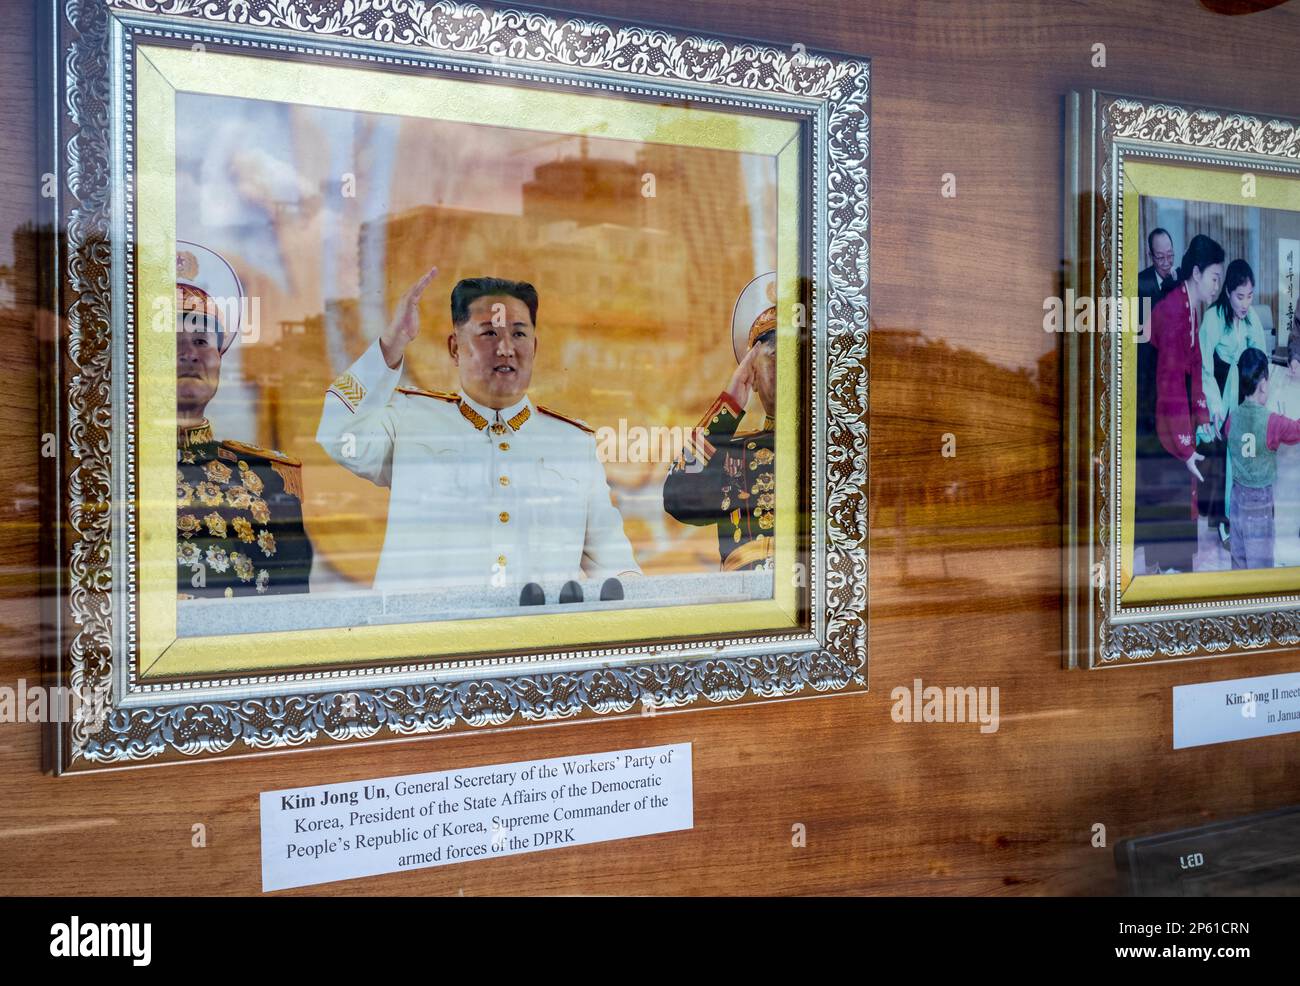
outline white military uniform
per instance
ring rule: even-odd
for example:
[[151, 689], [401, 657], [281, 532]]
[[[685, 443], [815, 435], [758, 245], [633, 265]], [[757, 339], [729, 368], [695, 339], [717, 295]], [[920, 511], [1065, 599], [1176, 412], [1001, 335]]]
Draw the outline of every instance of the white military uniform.
[[373, 588], [386, 591], [416, 591], [436, 587], [520, 586], [533, 581], [548, 586], [570, 579], [600, 579], [639, 571], [589, 430], [525, 399], [499, 411], [478, 404], [466, 396], [398, 388], [402, 368], [388, 368], [377, 340], [328, 390], [316, 439], [334, 459], [356, 474], [391, 489], [386, 536]]

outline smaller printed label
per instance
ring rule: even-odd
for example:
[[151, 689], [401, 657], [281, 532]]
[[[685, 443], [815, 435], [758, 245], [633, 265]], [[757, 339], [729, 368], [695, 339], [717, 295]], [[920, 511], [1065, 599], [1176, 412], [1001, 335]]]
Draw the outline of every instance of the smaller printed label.
[[1173, 687], [1173, 748], [1178, 749], [1261, 737], [1300, 731], [1300, 672], [1250, 678], [1242, 678]]

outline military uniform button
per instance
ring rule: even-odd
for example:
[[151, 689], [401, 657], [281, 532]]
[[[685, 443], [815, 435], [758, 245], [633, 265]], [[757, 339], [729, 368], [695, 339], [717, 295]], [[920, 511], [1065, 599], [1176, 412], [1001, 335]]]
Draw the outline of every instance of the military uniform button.
[[507, 563], [507, 559], [505, 555], [498, 555], [497, 562], [500, 567], [505, 567]]
[[511, 448], [508, 442], [503, 442], [499, 444], [499, 449], [503, 451], [507, 451]]
[[499, 477], [499, 484], [503, 487], [509, 486], [509, 478], [503, 475]]
[[491, 430], [493, 434], [498, 435], [504, 434], [506, 430], [505, 425], [498, 423], [491, 425]]
[[747, 448], [752, 450], [756, 448], [756, 443], [751, 441], [752, 442], [747, 443]]
[[508, 512], [503, 511], [499, 515], [499, 521], [504, 524], [509, 522], [510, 516]]

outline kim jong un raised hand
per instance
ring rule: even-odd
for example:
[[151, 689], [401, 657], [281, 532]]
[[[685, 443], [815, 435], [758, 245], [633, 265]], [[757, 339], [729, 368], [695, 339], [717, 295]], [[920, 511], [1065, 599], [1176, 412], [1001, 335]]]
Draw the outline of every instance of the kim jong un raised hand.
[[438, 268], [434, 266], [415, 283], [399, 301], [392, 319], [380, 338], [381, 351], [385, 361], [391, 369], [395, 369], [401, 364], [406, 347], [415, 339], [419, 332], [419, 317], [418, 308], [421, 297], [428, 285], [438, 272]]

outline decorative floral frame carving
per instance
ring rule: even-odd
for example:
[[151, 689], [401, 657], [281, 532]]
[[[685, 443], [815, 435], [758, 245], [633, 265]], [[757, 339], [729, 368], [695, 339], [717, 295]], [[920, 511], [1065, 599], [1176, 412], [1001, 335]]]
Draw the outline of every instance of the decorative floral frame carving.
[[[55, 280], [48, 293], [57, 330], [43, 352], [49, 383], [45, 418], [60, 444], [43, 480], [54, 536], [48, 541], [49, 592], [47, 666], [53, 684], [83, 691], [106, 690], [110, 697], [104, 721], [61, 723], [51, 729], [46, 767], [57, 772], [171, 762], [216, 755], [244, 755], [353, 740], [398, 740], [469, 728], [487, 728], [749, 701], [802, 697], [866, 688], [869, 185], [869, 61], [519, 9], [399, 0], [57, 0], [48, 27], [52, 82], [50, 164], [59, 186], [50, 202]], [[113, 240], [130, 234], [111, 150], [111, 126], [131, 118], [130, 94], [113, 54], [139, 33], [344, 59], [419, 66], [445, 58], [478, 75], [539, 78], [586, 88], [683, 93], [724, 106], [799, 105], [808, 126], [806, 156], [813, 178], [805, 236], [811, 246], [810, 325], [811, 572], [814, 646], [778, 651], [760, 637], [730, 641], [724, 650], [665, 640], [653, 648], [653, 660], [627, 661], [628, 647], [582, 651], [590, 667], [509, 677], [420, 680], [431, 663], [274, 675], [142, 689], [125, 667], [113, 628], [125, 602], [114, 582], [115, 553], [131, 551], [129, 513], [114, 501], [113, 462], [128, 446], [113, 425], [114, 336], [125, 323]], [[245, 691], [237, 697], [203, 697], [208, 684]]]
[[[1118, 336], [1110, 330], [1087, 333], [1066, 332], [1064, 451], [1065, 505], [1063, 666], [1103, 668], [1258, 652], [1300, 646], [1300, 595], [1279, 595], [1200, 602], [1121, 606], [1119, 602], [1119, 427], [1120, 400]], [[1093, 91], [1073, 94], [1067, 100], [1065, 239], [1065, 286], [1081, 298], [1117, 298], [1127, 265], [1139, 260], [1124, 257], [1123, 163], [1129, 154], [1145, 160], [1200, 164], [1300, 177], [1300, 122], [1284, 118], [1168, 103]]]

